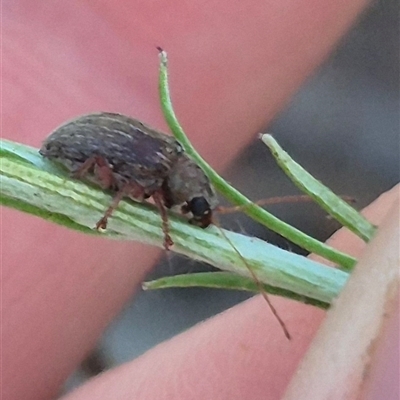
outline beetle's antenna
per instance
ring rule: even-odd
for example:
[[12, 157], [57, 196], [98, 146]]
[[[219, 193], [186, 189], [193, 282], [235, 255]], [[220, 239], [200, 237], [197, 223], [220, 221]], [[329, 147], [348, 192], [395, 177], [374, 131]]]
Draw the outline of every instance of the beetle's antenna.
[[263, 287], [262, 284], [246, 260], [240, 252], [225, 233], [223, 229], [217, 224], [213, 221], [215, 226], [217, 227], [222, 235], [227, 241], [234, 250], [243, 263], [250, 273], [256, 284], [261, 294], [268, 305], [270, 309], [280, 325], [287, 339], [291, 341], [291, 336], [284, 322], [279, 315], [277, 311]]
[[[314, 202], [314, 199], [307, 195], [289, 195], [285, 196], [280, 196], [263, 199], [253, 202], [255, 204], [261, 206], [279, 204], [293, 203], [304, 202], [308, 203], [309, 202]], [[246, 203], [245, 205], [226, 207], [220, 206], [215, 209], [216, 212], [223, 214], [239, 212], [243, 212], [248, 206]], [[351, 204], [357, 202], [354, 198], [350, 196], [342, 195], [344, 196], [340, 196], [342, 199]]]

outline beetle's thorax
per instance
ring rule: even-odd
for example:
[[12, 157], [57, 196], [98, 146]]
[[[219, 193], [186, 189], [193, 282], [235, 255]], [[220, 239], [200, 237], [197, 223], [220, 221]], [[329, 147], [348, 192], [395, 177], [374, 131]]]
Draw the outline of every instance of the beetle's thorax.
[[178, 205], [189, 202], [194, 198], [199, 197], [203, 197], [208, 203], [211, 209], [214, 209], [218, 203], [217, 197], [213, 188], [210, 183], [209, 179], [198, 165], [184, 153], [182, 153], [173, 164], [165, 183], [168, 193], [166, 193], [168, 201], [170, 206]]

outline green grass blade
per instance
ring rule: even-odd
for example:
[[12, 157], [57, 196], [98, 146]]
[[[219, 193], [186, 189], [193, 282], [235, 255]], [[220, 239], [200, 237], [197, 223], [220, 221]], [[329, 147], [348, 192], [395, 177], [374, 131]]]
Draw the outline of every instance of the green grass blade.
[[[142, 286], [144, 290], [152, 290], [157, 289], [199, 287], [230, 290], [237, 290], [253, 292], [259, 292], [259, 287], [253, 279], [228, 272], [204, 272], [202, 273], [186, 274], [160, 278], [156, 280], [145, 282]], [[299, 295], [293, 292], [262, 283], [263, 290], [269, 294], [276, 295], [292, 299], [303, 303], [308, 304], [324, 309], [329, 308], [329, 303], [318, 301], [309, 297]]]
[[264, 133], [261, 137], [262, 141], [267, 145], [278, 164], [295, 185], [312, 198], [328, 213], [348, 229], [367, 242], [372, 238], [377, 229], [357, 211], [346, 202], [338, 196], [316, 179], [288, 155], [271, 135]]

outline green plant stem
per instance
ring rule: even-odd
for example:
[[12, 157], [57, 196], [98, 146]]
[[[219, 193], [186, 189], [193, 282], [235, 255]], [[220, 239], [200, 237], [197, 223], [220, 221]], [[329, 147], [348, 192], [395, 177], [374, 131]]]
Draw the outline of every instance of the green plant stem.
[[227, 199], [231, 202], [236, 205], [244, 206], [244, 212], [256, 221], [310, 252], [320, 255], [326, 259], [338, 264], [342, 269], [348, 271], [352, 269], [356, 262], [356, 259], [325, 244], [309, 236], [272, 215], [265, 210], [254, 203], [224, 180], [221, 176], [217, 174], [192, 146], [179, 123], [173, 108], [169, 89], [167, 61], [167, 55], [165, 51], [160, 51], [159, 89], [162, 109], [166, 120], [171, 130], [176, 138], [190, 157], [202, 168], [218, 191]]
[[[99, 189], [70, 178], [38, 154], [36, 149], [16, 143], [0, 141], [0, 181], [1, 185], [0, 200], [3, 204], [52, 221], [66, 227], [83, 232], [120, 240], [134, 240], [163, 247], [164, 235], [161, 228], [161, 219], [156, 206], [130, 201], [122, 201], [110, 219], [107, 230], [101, 234], [94, 229], [95, 222], [101, 217], [111, 201], [111, 196]], [[260, 281], [276, 288], [280, 288], [314, 300], [329, 303], [338, 295], [349, 276], [345, 272], [324, 266], [307, 258], [280, 249], [261, 240], [224, 230], [225, 234], [245, 259]], [[218, 228], [213, 226], [203, 229], [188, 224], [186, 218], [170, 213], [169, 218], [171, 235], [175, 243], [173, 247], [174, 251], [196, 260], [203, 261], [222, 269], [251, 279], [250, 274], [235, 251]]]

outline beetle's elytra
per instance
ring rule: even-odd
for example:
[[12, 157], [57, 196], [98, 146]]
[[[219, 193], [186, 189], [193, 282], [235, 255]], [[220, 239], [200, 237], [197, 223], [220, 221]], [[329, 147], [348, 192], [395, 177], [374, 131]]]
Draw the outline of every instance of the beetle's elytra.
[[168, 222], [166, 208], [181, 206], [181, 213], [191, 213], [191, 223], [204, 228], [210, 224], [212, 219], [212, 210], [218, 205], [213, 187], [204, 173], [197, 164], [186, 155], [181, 146], [174, 138], [153, 129], [139, 121], [120, 114], [110, 113], [96, 113], [79, 117], [60, 126], [45, 140], [39, 152], [43, 156], [64, 165], [75, 178], [89, 180], [105, 189], [111, 189], [115, 194], [114, 199], [102, 218], [96, 224], [97, 229], [106, 229], [108, 219], [122, 198], [129, 197], [141, 202], [152, 196], [162, 215], [166, 249], [173, 244], [168, 231]]

